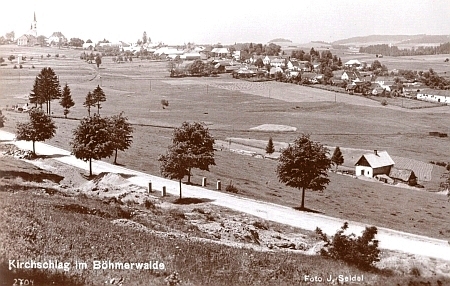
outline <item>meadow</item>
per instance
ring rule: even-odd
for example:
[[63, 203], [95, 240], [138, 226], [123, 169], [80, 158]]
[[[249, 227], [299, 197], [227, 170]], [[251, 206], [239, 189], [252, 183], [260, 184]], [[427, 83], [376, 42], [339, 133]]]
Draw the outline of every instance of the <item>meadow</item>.
[[[135, 59], [131, 62], [117, 64], [107, 57], [103, 58], [100, 69], [79, 59], [82, 50], [17, 48], [19, 47], [0, 47], [0, 56], [7, 57], [10, 53], [33, 55], [33, 60], [25, 62], [23, 69], [13, 69], [11, 64], [0, 68], [0, 108], [26, 102], [35, 77], [42, 67], [49, 66], [55, 69], [62, 85], [68, 82], [76, 105], [70, 110], [69, 119], [63, 119], [62, 110], [56, 100], [52, 104], [53, 117], [58, 126], [57, 135], [47, 143], [70, 150], [69, 142], [78, 120], [88, 114], [82, 104], [87, 93], [100, 84], [108, 99], [102, 104], [101, 115], [114, 115], [122, 111], [134, 125], [134, 141], [129, 151], [119, 153], [118, 162], [126, 167], [154, 174], [159, 174], [158, 156], [163, 153], [171, 142], [172, 127], [180, 126], [183, 121], [201, 121], [206, 124], [215, 138], [221, 140], [231, 137], [266, 140], [270, 137], [279, 142], [291, 142], [301, 133], [309, 133], [313, 139], [325, 145], [368, 150], [386, 150], [393, 156], [405, 157], [425, 162], [434, 161], [448, 162], [449, 138], [429, 137], [428, 131], [450, 132], [450, 106], [414, 110], [404, 109], [394, 105], [381, 106], [378, 102], [360, 97], [338, 94], [335, 103], [335, 93], [306, 87], [280, 83], [269, 83], [268, 88], [250, 87], [226, 74], [213, 78], [191, 78], [173, 79], [168, 76], [167, 63]], [[450, 239], [450, 222], [446, 219], [450, 214], [450, 207], [444, 195], [406, 189], [358, 180], [330, 173], [331, 183], [323, 193], [307, 192], [306, 207], [328, 215], [445, 239]], [[299, 192], [279, 183], [275, 173], [276, 162], [232, 153], [225, 151], [216, 151], [216, 166], [212, 166], [210, 172], [193, 171], [193, 182], [199, 184], [204, 175], [211, 183], [220, 178], [225, 184], [233, 183], [239, 190], [240, 195], [295, 207], [299, 201]], [[296, 132], [256, 131], [249, 128], [269, 123], [297, 127]], [[8, 120], [4, 129], [13, 132], [16, 122], [26, 120], [26, 114], [4, 112]], [[433, 179], [430, 185], [435, 191], [440, 182], [443, 168], [435, 166], [432, 173]], [[163, 109], [160, 102], [162, 98], [169, 101], [169, 106]]]

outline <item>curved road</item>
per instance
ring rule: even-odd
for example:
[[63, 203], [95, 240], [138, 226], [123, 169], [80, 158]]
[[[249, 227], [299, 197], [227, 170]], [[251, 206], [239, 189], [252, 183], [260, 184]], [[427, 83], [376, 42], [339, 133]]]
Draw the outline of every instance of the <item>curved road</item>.
[[[240, 212], [247, 213], [268, 220], [289, 225], [303, 229], [313, 231], [318, 227], [329, 235], [333, 235], [343, 224], [345, 220], [318, 214], [301, 212], [295, 210], [291, 208], [275, 204], [244, 198], [229, 194], [210, 190], [195, 186], [182, 185], [183, 196], [196, 198], [211, 199], [213, 204], [229, 208]], [[435, 258], [450, 261], [450, 245], [448, 241], [436, 239], [380, 227], [378, 227], [377, 237], [380, 248]], [[133, 175], [128, 180], [136, 185], [147, 188], [150, 181], [152, 182], [152, 189], [161, 190], [164, 185], [168, 193], [175, 195], [179, 195], [179, 187], [178, 182], [152, 175], [128, 169], [101, 161], [92, 161], [92, 167], [96, 174], [103, 172], [119, 173]], [[44, 143], [36, 142], [36, 149], [40, 155], [60, 155], [53, 159], [89, 171], [88, 163], [75, 158], [70, 152]], [[14, 141], [16, 135], [0, 130], [0, 141], [9, 141], [22, 149], [32, 150], [32, 142]], [[349, 225], [348, 231], [360, 235], [366, 225], [356, 222], [348, 221]]]

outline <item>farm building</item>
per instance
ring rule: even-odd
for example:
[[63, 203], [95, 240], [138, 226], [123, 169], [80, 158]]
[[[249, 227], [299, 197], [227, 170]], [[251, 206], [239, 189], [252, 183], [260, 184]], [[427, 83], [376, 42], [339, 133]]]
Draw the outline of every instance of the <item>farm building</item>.
[[414, 171], [406, 169], [399, 169], [394, 167], [390, 169], [389, 177], [392, 178], [395, 182], [399, 182], [406, 183], [409, 185], [413, 186], [417, 185], [417, 177], [414, 172]]
[[191, 52], [189, 53], [185, 53], [181, 55], [180, 54], [180, 59], [187, 60], [194, 60], [201, 59], [201, 57], [200, 53], [196, 52]]
[[450, 91], [448, 90], [442, 90], [428, 89], [424, 89], [418, 92], [417, 93], [417, 99], [427, 101], [439, 103], [443, 103], [449, 105], [450, 105]]
[[391, 170], [391, 169], [395, 163], [386, 151], [380, 151], [374, 150], [374, 153], [370, 153], [362, 155], [358, 160], [355, 165], [355, 172], [356, 176], [363, 176], [373, 178], [374, 176], [383, 174], [388, 176]]
[[214, 57], [226, 57], [230, 54], [227, 48], [214, 48], [211, 50], [211, 54], [212, 53]]
[[350, 60], [345, 63], [344, 64], [345, 67], [350, 68], [354, 68], [358, 69], [362, 67], [362, 63], [358, 60], [354, 59], [356, 60]]

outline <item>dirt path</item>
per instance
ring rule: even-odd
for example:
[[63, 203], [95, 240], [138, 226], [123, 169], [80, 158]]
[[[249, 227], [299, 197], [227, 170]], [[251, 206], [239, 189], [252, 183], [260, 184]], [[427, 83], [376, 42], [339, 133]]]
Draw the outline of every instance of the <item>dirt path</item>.
[[[183, 197], [211, 199], [213, 204], [250, 214], [264, 219], [312, 231], [319, 227], [327, 234], [332, 235], [343, 225], [343, 220], [319, 214], [300, 212], [288, 207], [270, 203], [253, 200], [189, 185], [183, 185]], [[450, 246], [448, 241], [440, 240], [379, 227], [377, 238], [380, 242], [380, 248], [450, 261]], [[92, 161], [93, 169], [96, 174], [103, 172], [119, 173], [131, 175], [128, 180], [134, 184], [146, 188], [151, 181], [154, 190], [161, 190], [165, 185], [168, 193], [175, 195], [179, 194], [178, 182], [132, 170], [100, 161]], [[47, 155], [60, 162], [86, 170], [90, 167], [87, 163], [77, 159], [68, 151], [45, 144], [36, 142], [36, 150], [41, 155]], [[0, 142], [10, 141], [20, 148], [30, 150], [32, 146], [32, 142], [14, 141], [14, 135], [0, 130]], [[349, 221], [349, 231], [359, 235], [365, 228], [364, 224]]]

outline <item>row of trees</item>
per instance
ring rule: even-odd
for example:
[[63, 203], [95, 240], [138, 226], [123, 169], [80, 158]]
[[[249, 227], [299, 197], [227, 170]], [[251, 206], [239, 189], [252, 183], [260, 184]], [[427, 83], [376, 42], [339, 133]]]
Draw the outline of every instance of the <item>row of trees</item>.
[[241, 60], [246, 61], [244, 60], [250, 59], [253, 54], [260, 55], [274, 56], [278, 56], [281, 52], [281, 46], [277, 45], [273, 43], [270, 43], [267, 45], [259, 43], [258, 44], [252, 43], [248, 43], [244, 44], [240, 44], [240, 47], [237, 47], [237, 45], [233, 46], [230, 47], [230, 52], [232, 52], [236, 50], [240, 50], [241, 54], [240, 55]]
[[[73, 138], [70, 143], [72, 147], [72, 152], [76, 157], [85, 161], [89, 161], [90, 171], [90, 175], [92, 175], [92, 159], [96, 160], [108, 157], [114, 155], [114, 163], [117, 164], [117, 154], [119, 150], [123, 151], [129, 148], [132, 142], [132, 135], [133, 129], [127, 118], [122, 113], [109, 117], [100, 117], [101, 102], [106, 101], [106, 95], [98, 85], [92, 92], [89, 92], [83, 104], [88, 109], [88, 116], [82, 119], [79, 125], [73, 132]], [[61, 97], [60, 103], [63, 107], [66, 118], [69, 110], [75, 103], [72, 98], [69, 86], [66, 84], [62, 92], [59, 92], [59, 82], [54, 72], [51, 68], [44, 68], [37, 77], [29, 98], [31, 103], [35, 103], [36, 107], [29, 111], [29, 121], [25, 123], [18, 123], [16, 127], [16, 139], [21, 140], [32, 141], [33, 145], [33, 154], [35, 154], [35, 142], [44, 141], [52, 138], [56, 133], [57, 128], [50, 114], [50, 100]], [[90, 112], [91, 107], [97, 107], [97, 113], [92, 116]], [[47, 109], [45, 113], [42, 108], [43, 103], [47, 103]]]
[[186, 65], [182, 65], [183, 62], [179, 59], [172, 60], [168, 64], [168, 70], [171, 77], [194, 76], [206, 76], [213, 75], [219, 73], [219, 70], [211, 63], [205, 63], [201, 60], [196, 60], [191, 63]]
[[382, 44], [372, 45], [365, 47], [360, 47], [359, 51], [362, 53], [376, 54], [380, 54], [388, 56], [408, 56], [423, 55], [446, 54], [450, 54], [450, 42], [448, 42], [435, 47], [431, 46], [423, 47], [425, 46], [420, 46], [416, 48], [406, 49], [400, 49], [396, 46], [391, 46], [386, 44]]
[[102, 57], [100, 53], [96, 53], [94, 56], [94, 53], [86, 54], [88, 53], [84, 52], [80, 55], [80, 59], [88, 61], [89, 63], [93, 63], [95, 62], [97, 66], [98, 69], [101, 64], [102, 62]]

